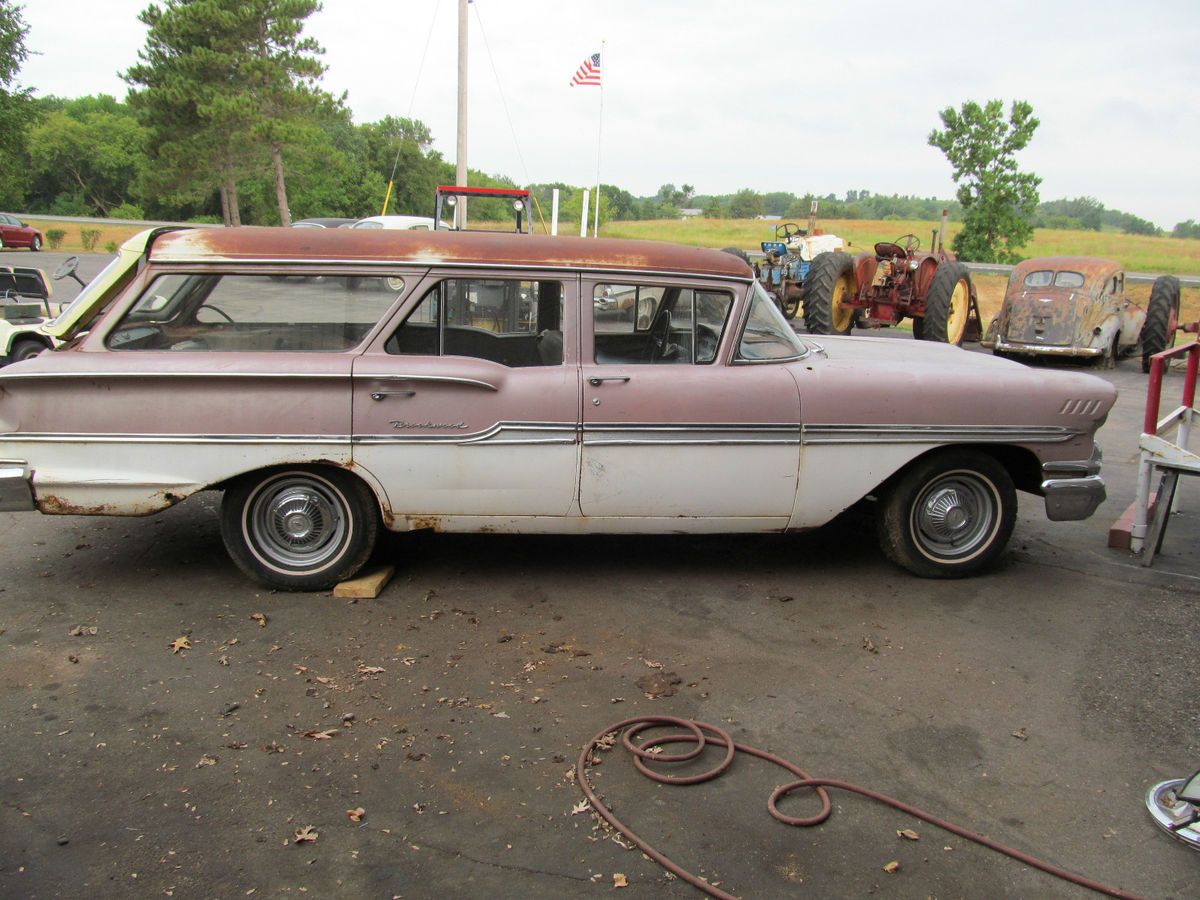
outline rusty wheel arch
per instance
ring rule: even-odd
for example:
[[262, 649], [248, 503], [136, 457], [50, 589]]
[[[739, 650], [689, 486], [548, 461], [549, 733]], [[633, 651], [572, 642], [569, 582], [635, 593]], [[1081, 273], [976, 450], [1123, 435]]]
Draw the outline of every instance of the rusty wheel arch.
[[363, 482], [375, 498], [378, 513], [385, 527], [390, 527], [395, 517], [381, 484], [372, 476], [360, 467], [353, 464], [320, 458], [316, 459], [276, 464], [248, 470], [207, 485], [203, 490], [225, 491], [243, 480], [260, 478], [269, 473], [290, 469], [338, 469], [354, 476]]

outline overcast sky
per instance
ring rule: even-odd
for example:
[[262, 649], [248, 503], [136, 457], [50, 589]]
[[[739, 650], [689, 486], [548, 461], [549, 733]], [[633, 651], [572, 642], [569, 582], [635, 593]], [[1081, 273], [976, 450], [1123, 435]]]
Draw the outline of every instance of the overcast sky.
[[[528, 182], [588, 183], [595, 180], [601, 90], [568, 86], [575, 68], [605, 40], [601, 179], [645, 196], [665, 183], [692, 184], [700, 194], [730, 193], [742, 188], [843, 195], [849, 189], [950, 198], [954, 190], [948, 163], [926, 140], [940, 109], [971, 99], [1025, 99], [1042, 122], [1019, 162], [1042, 177], [1042, 199], [1087, 195], [1165, 226], [1200, 217], [1200, 4], [1193, 0], [1146, 0], [1142, 4], [1075, 0], [899, 3], [775, 0], [474, 0], [470, 14], [470, 167]], [[428, 124], [445, 159], [455, 160], [457, 0], [328, 0], [306, 29], [326, 47], [325, 88], [346, 97], [357, 123], [410, 114]], [[42, 95], [125, 94], [118, 72], [133, 64], [146, 32], [135, 16], [147, 0], [24, 0], [30, 57], [19, 80]]]

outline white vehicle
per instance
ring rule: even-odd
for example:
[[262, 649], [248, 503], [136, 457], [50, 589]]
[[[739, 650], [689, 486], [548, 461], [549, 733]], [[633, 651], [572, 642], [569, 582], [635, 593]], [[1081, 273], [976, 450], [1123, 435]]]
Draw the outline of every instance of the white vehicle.
[[[377, 215], [358, 220], [348, 227], [356, 229], [387, 229], [410, 230], [435, 230], [435, 220], [429, 217], [398, 215]], [[443, 222], [439, 227], [444, 230], [450, 227]]]
[[58, 311], [49, 305], [52, 288], [43, 271], [37, 268], [0, 266], [0, 366], [30, 358], [53, 346], [51, 339], [40, 332], [40, 326]]

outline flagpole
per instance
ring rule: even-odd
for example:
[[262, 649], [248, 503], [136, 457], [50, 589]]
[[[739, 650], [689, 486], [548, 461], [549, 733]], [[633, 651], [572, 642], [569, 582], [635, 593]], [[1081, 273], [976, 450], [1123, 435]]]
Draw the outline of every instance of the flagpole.
[[599, 120], [597, 146], [596, 186], [594, 220], [593, 237], [598, 237], [598, 224], [600, 209], [601, 192], [600, 181], [603, 116], [603, 106], [605, 73], [607, 66], [607, 59], [605, 51], [605, 43], [602, 39], [600, 59], [601, 63]]

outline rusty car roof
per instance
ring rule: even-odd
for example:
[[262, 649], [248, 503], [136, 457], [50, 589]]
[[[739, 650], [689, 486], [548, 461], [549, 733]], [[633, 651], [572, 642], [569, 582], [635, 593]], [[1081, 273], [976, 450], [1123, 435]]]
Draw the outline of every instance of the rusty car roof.
[[722, 251], [655, 241], [475, 232], [325, 229], [295, 229], [264, 227], [184, 229], [160, 235], [153, 242], [149, 256], [151, 262], [283, 261], [362, 264], [479, 265], [538, 268], [572, 268], [694, 274], [750, 281], [753, 271], [737, 256]]
[[1084, 276], [1087, 281], [1097, 278], [1106, 278], [1115, 272], [1124, 270], [1120, 264], [1109, 259], [1080, 256], [1053, 256], [1027, 259], [1016, 265], [1013, 270], [1013, 274], [1023, 277], [1031, 272], [1044, 270], [1077, 272]]

